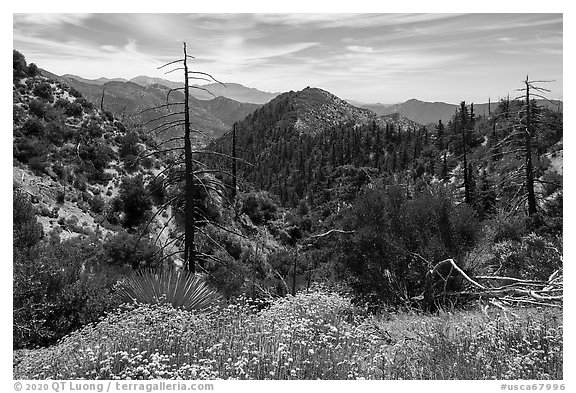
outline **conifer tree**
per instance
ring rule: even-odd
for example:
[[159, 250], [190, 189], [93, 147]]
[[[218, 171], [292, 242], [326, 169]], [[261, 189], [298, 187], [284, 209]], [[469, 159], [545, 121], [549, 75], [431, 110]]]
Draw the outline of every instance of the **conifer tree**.
[[445, 149], [445, 127], [441, 119], [440, 119], [435, 127], [436, 139], [436, 143], [437, 149], [441, 151]]

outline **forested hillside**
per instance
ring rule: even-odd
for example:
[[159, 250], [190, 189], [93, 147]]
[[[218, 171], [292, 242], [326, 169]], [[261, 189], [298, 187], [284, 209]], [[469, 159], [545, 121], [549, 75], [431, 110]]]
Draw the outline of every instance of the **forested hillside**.
[[[281, 205], [292, 209], [290, 220], [296, 224], [295, 240], [307, 244], [309, 234], [338, 229], [350, 234], [337, 236], [314, 245], [314, 249], [300, 254], [303, 275], [334, 274], [365, 295], [408, 302], [424, 290], [425, 275], [432, 262], [454, 257], [473, 271], [486, 273], [495, 271], [544, 277], [560, 265], [559, 254], [549, 260], [534, 256], [561, 249], [562, 217], [562, 113], [531, 103], [531, 153], [527, 154], [525, 105], [520, 101], [501, 101], [488, 117], [476, 115], [474, 106], [463, 103], [447, 124], [440, 121], [432, 128], [418, 125], [398, 115], [378, 117], [353, 110], [315, 111], [309, 108], [340, 106], [341, 101], [313, 88], [281, 95], [236, 125], [234, 154], [238, 157], [238, 178], [244, 188], [268, 191]], [[232, 132], [210, 147], [232, 155]], [[314, 121], [311, 127], [302, 127], [302, 118], [310, 117], [309, 113], [327, 114], [324, 122]], [[527, 156], [531, 157], [533, 193], [528, 190], [526, 164]], [[231, 168], [230, 160], [210, 160], [210, 164]], [[528, 201], [531, 195], [535, 198], [536, 212], [529, 212]], [[332, 274], [320, 268], [322, 260], [333, 266]], [[539, 260], [521, 262], [528, 255]], [[339, 117], [331, 116], [333, 112], [345, 114]]]

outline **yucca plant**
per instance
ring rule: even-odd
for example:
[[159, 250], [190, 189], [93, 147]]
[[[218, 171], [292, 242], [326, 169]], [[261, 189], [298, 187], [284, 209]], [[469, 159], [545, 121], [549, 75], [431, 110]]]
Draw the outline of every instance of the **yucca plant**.
[[140, 271], [131, 276], [125, 278], [118, 287], [117, 292], [123, 301], [149, 304], [168, 303], [172, 304], [176, 308], [182, 308], [188, 310], [202, 311], [217, 305], [222, 299], [219, 293], [208, 285], [205, 279], [199, 274], [193, 274], [181, 269], [171, 268], [157, 271], [150, 269]]

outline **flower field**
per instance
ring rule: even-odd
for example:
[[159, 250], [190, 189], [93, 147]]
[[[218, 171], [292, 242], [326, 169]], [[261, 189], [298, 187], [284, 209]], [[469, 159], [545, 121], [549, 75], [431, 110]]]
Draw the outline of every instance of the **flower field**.
[[520, 317], [505, 316], [490, 309], [488, 316], [479, 311], [461, 311], [431, 315], [403, 312], [372, 317], [355, 308], [346, 297], [320, 289], [279, 299], [267, 304], [244, 300], [203, 314], [176, 309], [169, 305], [137, 305], [125, 306], [100, 321], [71, 334], [52, 347], [23, 351], [15, 354], [14, 379], [556, 379], [563, 379], [562, 312], [531, 309], [515, 310]]

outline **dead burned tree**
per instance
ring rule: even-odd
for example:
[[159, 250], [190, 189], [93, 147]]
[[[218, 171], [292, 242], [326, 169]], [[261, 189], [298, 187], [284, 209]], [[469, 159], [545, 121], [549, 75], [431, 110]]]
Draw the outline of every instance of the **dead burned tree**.
[[[534, 188], [534, 169], [532, 159], [532, 139], [534, 138], [533, 125], [533, 114], [531, 108], [531, 89], [538, 92], [550, 92], [550, 90], [535, 86], [534, 83], [549, 82], [547, 81], [530, 81], [527, 74], [525, 81], [523, 82], [526, 86], [518, 91], [525, 91], [525, 159], [526, 181], [525, 181], [527, 193], [528, 213], [531, 216], [537, 212], [537, 206]], [[548, 99], [537, 93], [532, 92], [532, 96]]]
[[184, 91], [184, 136], [185, 182], [185, 236], [184, 263], [190, 272], [194, 272], [196, 262], [194, 237], [195, 237], [194, 197], [194, 180], [191, 143], [190, 138], [190, 133], [189, 94], [189, 78], [187, 61], [188, 57], [186, 50], [186, 44], [184, 43], [183, 51], [184, 53], [183, 63], [184, 67], [184, 78], [185, 82]]
[[535, 84], [550, 81], [532, 81], [527, 77], [522, 83], [526, 86], [516, 90], [524, 93], [512, 100], [508, 99], [501, 102], [505, 110], [493, 117], [493, 135], [496, 140], [496, 135], [504, 136], [487, 151], [496, 158], [510, 157], [518, 162], [515, 168], [510, 167], [508, 173], [497, 180], [494, 186], [497, 191], [496, 199], [500, 199], [503, 194], [508, 194], [510, 202], [506, 209], [509, 215], [513, 215], [521, 208], [526, 207], [529, 216], [536, 214], [538, 210], [538, 194], [534, 184], [538, 181], [538, 156], [534, 150], [534, 141], [537, 140], [538, 126], [542, 120], [542, 116], [539, 111], [534, 98], [540, 98], [552, 103], [549, 99], [541, 94], [550, 90], [539, 87]]
[[[192, 127], [190, 115], [190, 89], [197, 89], [205, 91], [215, 97], [210, 91], [202, 87], [190, 84], [190, 80], [201, 80], [225, 85], [208, 73], [191, 70], [188, 61], [195, 58], [187, 54], [186, 42], [183, 47], [183, 58], [162, 65], [159, 69], [174, 66], [165, 73], [184, 71], [184, 86], [167, 90], [165, 103], [139, 112], [158, 111], [158, 115], [142, 124], [149, 136], [155, 137], [172, 130], [183, 130], [183, 133], [157, 141], [138, 154], [137, 159], [142, 160], [152, 156], [164, 158], [165, 166], [150, 180], [148, 184], [158, 184], [161, 188], [166, 189], [176, 186], [177, 194], [165, 201], [152, 216], [146, 225], [147, 229], [160, 214], [172, 207], [172, 215], [163, 225], [157, 234], [154, 243], [160, 242], [161, 246], [156, 254], [161, 260], [176, 255], [183, 255], [183, 267], [192, 273], [199, 271], [210, 274], [204, 265], [205, 261], [209, 259], [229, 268], [226, 261], [197, 250], [197, 235], [201, 235], [219, 249], [226, 250], [210, 234], [204, 227], [208, 225], [217, 229], [240, 237], [244, 236], [221, 225], [209, 217], [198, 197], [208, 200], [218, 199], [232, 206], [234, 202], [229, 200], [224, 188], [230, 186], [216, 179], [213, 175], [220, 174], [230, 175], [229, 171], [211, 168], [203, 158], [208, 155], [233, 161], [233, 171], [237, 160], [250, 164], [231, 155], [193, 146], [193, 139], [196, 135], [208, 139], [213, 139], [200, 130]], [[183, 212], [184, 233], [169, 237], [164, 241], [160, 238], [175, 217], [174, 209]], [[179, 248], [182, 242], [185, 249]], [[235, 172], [231, 178], [236, 179]], [[184, 188], [181, 193], [178, 187]]]
[[105, 86], [103, 86], [102, 91], [100, 103], [100, 107], [101, 111], [104, 111], [104, 104], [105, 90]]
[[236, 155], [236, 123], [234, 123], [232, 133], [232, 202], [235, 202], [236, 198], [237, 188], [237, 178]]
[[[453, 259], [447, 259], [436, 264], [428, 273], [426, 277], [426, 288], [422, 296], [412, 299], [418, 301], [424, 300], [425, 309], [433, 309], [435, 305], [444, 303], [448, 300], [466, 299], [467, 301], [476, 300], [496, 307], [514, 315], [507, 307], [515, 305], [530, 305], [562, 308], [563, 296], [563, 274], [561, 270], [557, 270], [546, 280], [530, 280], [512, 277], [498, 276], [482, 276], [470, 277], [457, 265]], [[454, 289], [453, 283], [459, 281], [458, 285], [459, 289]]]
[[[197, 79], [216, 82], [225, 85], [207, 73], [189, 70], [188, 60], [195, 58], [187, 54], [186, 42], [183, 46], [183, 58], [162, 65], [159, 69], [171, 66], [177, 66], [165, 73], [169, 73], [181, 70], [184, 75], [184, 86], [168, 90], [165, 104], [144, 111], [153, 111], [163, 109], [168, 112], [149, 121], [143, 125], [152, 125], [149, 132], [156, 135], [170, 129], [183, 127], [183, 136], [173, 137], [158, 143], [152, 151], [144, 151], [137, 158], [141, 159], [154, 155], [163, 154], [167, 155], [172, 154], [173, 162], [162, 171], [156, 175], [152, 181], [160, 180], [164, 186], [184, 181], [184, 237], [183, 266], [192, 273], [196, 272], [199, 256], [196, 247], [195, 239], [197, 228], [201, 221], [210, 221], [203, 216], [195, 202], [195, 196], [199, 187], [207, 193], [211, 191], [221, 194], [216, 181], [200, 177], [211, 172], [201, 161], [194, 158], [194, 154], [206, 154], [210, 152], [193, 150], [191, 138], [193, 133], [203, 134], [200, 130], [193, 130], [191, 126], [189, 97], [191, 88], [203, 90], [210, 93], [207, 89], [190, 84], [190, 79]], [[170, 102], [170, 95], [177, 91], [183, 91], [184, 95], [182, 102]], [[174, 197], [161, 207], [151, 219], [149, 223], [162, 211], [179, 198]], [[173, 111], [173, 107], [181, 108], [181, 110]], [[175, 147], [162, 145], [168, 145], [174, 143]], [[182, 240], [178, 236], [175, 240]]]

